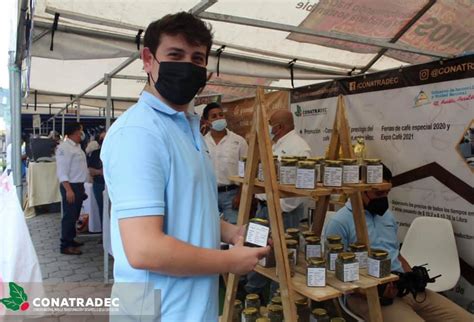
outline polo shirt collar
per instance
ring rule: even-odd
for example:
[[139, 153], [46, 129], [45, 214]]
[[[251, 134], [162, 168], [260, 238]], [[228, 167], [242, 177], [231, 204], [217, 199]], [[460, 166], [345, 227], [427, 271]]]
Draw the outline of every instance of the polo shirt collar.
[[144, 103], [149, 106], [158, 111], [168, 115], [175, 115], [179, 113], [181, 113], [170, 107], [155, 96], [147, 91], [144, 90], [141, 95], [139, 101]]

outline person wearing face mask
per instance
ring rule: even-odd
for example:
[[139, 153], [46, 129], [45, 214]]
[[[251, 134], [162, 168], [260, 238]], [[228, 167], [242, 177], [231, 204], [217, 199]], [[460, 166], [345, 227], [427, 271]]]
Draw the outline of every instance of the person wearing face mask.
[[[382, 306], [383, 321], [395, 322], [402, 321], [472, 321], [472, 315], [442, 295], [426, 289], [426, 299], [420, 302], [414, 299], [413, 295], [409, 294], [403, 297], [397, 297], [398, 290], [396, 282], [388, 284], [379, 296], [385, 301], [392, 304]], [[361, 193], [364, 207], [369, 240], [371, 248], [387, 250], [391, 259], [391, 270], [402, 273], [412, 270], [409, 264], [399, 253], [400, 244], [397, 236], [398, 226], [393, 214], [389, 209], [388, 195], [389, 191], [368, 191]], [[323, 236], [340, 235], [347, 250], [349, 244], [357, 242], [357, 238], [351, 205], [350, 201], [329, 220], [324, 229]], [[353, 312], [369, 321], [369, 314], [367, 300], [363, 295], [355, 294], [348, 297], [347, 302], [349, 307]], [[393, 173], [383, 164], [383, 180], [390, 183]]]
[[[219, 219], [217, 182], [209, 152], [200, 131], [200, 116], [188, 112], [189, 103], [206, 83], [208, 58], [212, 44], [212, 34], [208, 25], [192, 14], [182, 12], [166, 16], [150, 24], [145, 32], [141, 58], [149, 80], [137, 103], [120, 116], [109, 129], [101, 150], [104, 176], [111, 202], [111, 240], [114, 257], [114, 284], [111, 296], [120, 300], [119, 314], [110, 314], [110, 320], [125, 321], [140, 320], [169, 322], [173, 321], [218, 321], [218, 290], [219, 274], [230, 272], [240, 275], [246, 274], [256, 266], [259, 260], [269, 252], [270, 247], [252, 248], [243, 246], [244, 229]], [[230, 250], [220, 250], [220, 241], [235, 245]], [[155, 306], [155, 290], [160, 291], [160, 304]], [[153, 307], [161, 309], [154, 313]]]
[[75, 122], [67, 125], [65, 131], [66, 139], [57, 147], [56, 154], [57, 176], [60, 183], [60, 190], [62, 201], [63, 216], [61, 222], [60, 253], [68, 255], [78, 255], [83, 254], [79, 248], [84, 243], [73, 240], [76, 236], [76, 222], [79, 217], [83, 201], [86, 197], [83, 183], [87, 181], [88, 175], [86, 156], [80, 145], [85, 137], [81, 124]]
[[203, 137], [207, 145], [217, 178], [218, 190], [218, 202], [219, 210], [223, 215], [223, 219], [233, 224], [237, 223], [237, 217], [240, 200], [240, 187], [229, 180], [229, 176], [238, 176], [238, 162], [241, 157], [247, 156], [248, 145], [244, 138], [227, 129], [227, 124], [223, 110], [218, 103], [210, 103], [204, 108], [202, 117], [209, 125], [210, 131]]
[[88, 165], [89, 173], [92, 178], [93, 182], [93, 191], [99, 210], [100, 219], [101, 225], [103, 222], [103, 192], [105, 188], [105, 183], [103, 175], [103, 167], [102, 162], [100, 158], [101, 147], [105, 137], [107, 131], [103, 130], [97, 136], [98, 149], [91, 152], [88, 156], [87, 161]]

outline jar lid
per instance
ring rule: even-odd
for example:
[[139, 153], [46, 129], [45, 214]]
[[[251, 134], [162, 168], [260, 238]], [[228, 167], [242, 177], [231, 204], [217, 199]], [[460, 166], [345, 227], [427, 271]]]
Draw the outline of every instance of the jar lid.
[[307, 161], [311, 161], [320, 162], [325, 160], [325, 158], [323, 157], [311, 157], [306, 159]]
[[292, 235], [297, 234], [301, 231], [297, 228], [288, 228], [287, 230], [286, 228], [286, 233]]
[[287, 233], [285, 233], [285, 240], [288, 240], [293, 239], [293, 236]]
[[351, 249], [358, 250], [364, 250], [366, 249], [366, 245], [362, 243], [353, 243], [349, 245]]
[[314, 236], [316, 236], [316, 233], [310, 230], [305, 230], [307, 231], [303, 231], [301, 234], [305, 237]]
[[251, 308], [247, 308], [242, 311], [242, 314], [245, 315], [256, 315], [258, 312], [257, 308], [253, 307], [249, 307]]
[[338, 159], [343, 162], [343, 164], [349, 165], [354, 164], [358, 163], [357, 162], [357, 159], [345, 158], [340, 158], [342, 159]]
[[308, 158], [305, 156], [296, 156], [295, 158], [300, 161], [306, 160]]
[[341, 236], [337, 235], [328, 235], [330, 236], [326, 236], [328, 237], [326, 238], [328, 242], [333, 243], [340, 242], [342, 240]]
[[234, 306], [238, 306], [242, 305], [242, 302], [240, 300], [236, 299], [234, 302]]
[[306, 297], [302, 297], [300, 298], [299, 298], [295, 300], [295, 304], [300, 306], [304, 306], [308, 305], [308, 299]]
[[247, 156], [244, 156], [239, 159], [242, 161], [246, 161], [247, 160]]
[[266, 317], [261, 317], [257, 319], [256, 322], [270, 322], [270, 320]]
[[325, 161], [326, 165], [331, 166], [338, 166], [342, 165], [342, 161], [336, 160], [327, 160]]
[[364, 159], [364, 162], [368, 164], [377, 164], [381, 162], [381, 159]]
[[378, 259], [383, 259], [388, 256], [388, 252], [384, 250], [380, 249], [371, 249], [371, 256]]
[[342, 244], [332, 244], [330, 245], [329, 246], [330, 250], [337, 251], [342, 251], [344, 247]]
[[320, 243], [320, 238], [316, 236], [311, 236], [306, 238], [305, 237], [305, 241], [308, 243]]
[[298, 243], [299, 242], [293, 239], [287, 239], [286, 241], [286, 245], [289, 246], [296, 246]]
[[294, 163], [295, 165], [298, 161], [299, 160], [295, 158], [289, 159], [291, 158], [283, 158], [285, 159], [281, 159], [281, 162], [286, 164], [288, 163], [292, 164]]
[[272, 298], [271, 301], [274, 304], [278, 304], [279, 306], [282, 302], [282, 300], [280, 296], [276, 296]]
[[355, 259], [355, 254], [350, 252], [343, 252], [338, 255], [338, 258], [344, 261], [352, 260]]
[[247, 295], [246, 296], [246, 300], [257, 300], [259, 299], [259, 295], [254, 293], [252, 293]]
[[324, 262], [326, 262], [324, 258], [320, 257], [312, 257], [308, 259], [309, 264], [312, 265], [321, 265], [326, 263]]
[[317, 164], [316, 163], [315, 161], [304, 160], [306, 161], [298, 161], [297, 165], [299, 166], [297, 167], [313, 167]]
[[346, 320], [344, 318], [340, 317], [333, 317], [335, 318], [331, 318], [330, 322], [345, 322]]
[[279, 312], [283, 311], [283, 307], [280, 305], [273, 304], [268, 306], [268, 310], [271, 312]]
[[321, 308], [317, 308], [312, 311], [312, 314], [316, 316], [323, 316], [327, 315], [327, 311], [326, 310]]
[[296, 156], [286, 155], [285, 156], [281, 156], [282, 161], [284, 159], [297, 159], [297, 157]]
[[273, 159], [278, 159], [279, 158], [278, 155], [273, 155]]
[[269, 222], [267, 219], [259, 218], [253, 218], [249, 221], [255, 223], [263, 224], [268, 226]]

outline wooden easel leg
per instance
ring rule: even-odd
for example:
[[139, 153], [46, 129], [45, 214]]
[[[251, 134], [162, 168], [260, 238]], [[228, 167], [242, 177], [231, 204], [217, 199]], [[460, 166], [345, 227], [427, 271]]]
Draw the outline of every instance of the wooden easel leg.
[[366, 289], [366, 295], [368, 304], [369, 314], [369, 318], [370, 322], [383, 322], [383, 318], [381, 310], [381, 307], [378, 296], [378, 292], [377, 287], [373, 287]]

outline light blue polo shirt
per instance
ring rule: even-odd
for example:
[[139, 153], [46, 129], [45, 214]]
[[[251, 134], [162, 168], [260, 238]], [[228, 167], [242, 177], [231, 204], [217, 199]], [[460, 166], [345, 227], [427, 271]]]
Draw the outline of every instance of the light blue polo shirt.
[[[399, 252], [399, 244], [397, 234], [398, 226], [393, 215], [389, 209], [383, 216], [373, 215], [366, 210], [365, 211], [367, 228], [370, 245], [371, 248], [383, 249], [389, 252], [391, 260], [391, 270], [396, 271], [403, 272], [401, 264], [398, 258]], [[347, 202], [345, 206], [338, 211], [328, 222], [324, 230], [324, 236], [333, 235], [340, 235], [346, 250], [349, 244], [357, 242], [356, 232], [351, 203]]]
[[[170, 236], [198, 247], [213, 249], [218, 249], [220, 244], [220, 225], [218, 208], [217, 185], [208, 150], [199, 131], [199, 117], [175, 111], [150, 93], [143, 92], [138, 102], [117, 119], [108, 132], [101, 150], [105, 178], [111, 201], [111, 237], [114, 256], [114, 278], [116, 283], [127, 282], [141, 282], [153, 284], [155, 289], [161, 289], [161, 321], [218, 321], [218, 275], [179, 277], [170, 276], [151, 271], [135, 269], [131, 267], [125, 255], [119, 230], [118, 221], [123, 218], [164, 215], [164, 232]], [[140, 307], [141, 298], [136, 297], [134, 306]], [[159, 245], [148, 245], [148, 247], [156, 247]]]

